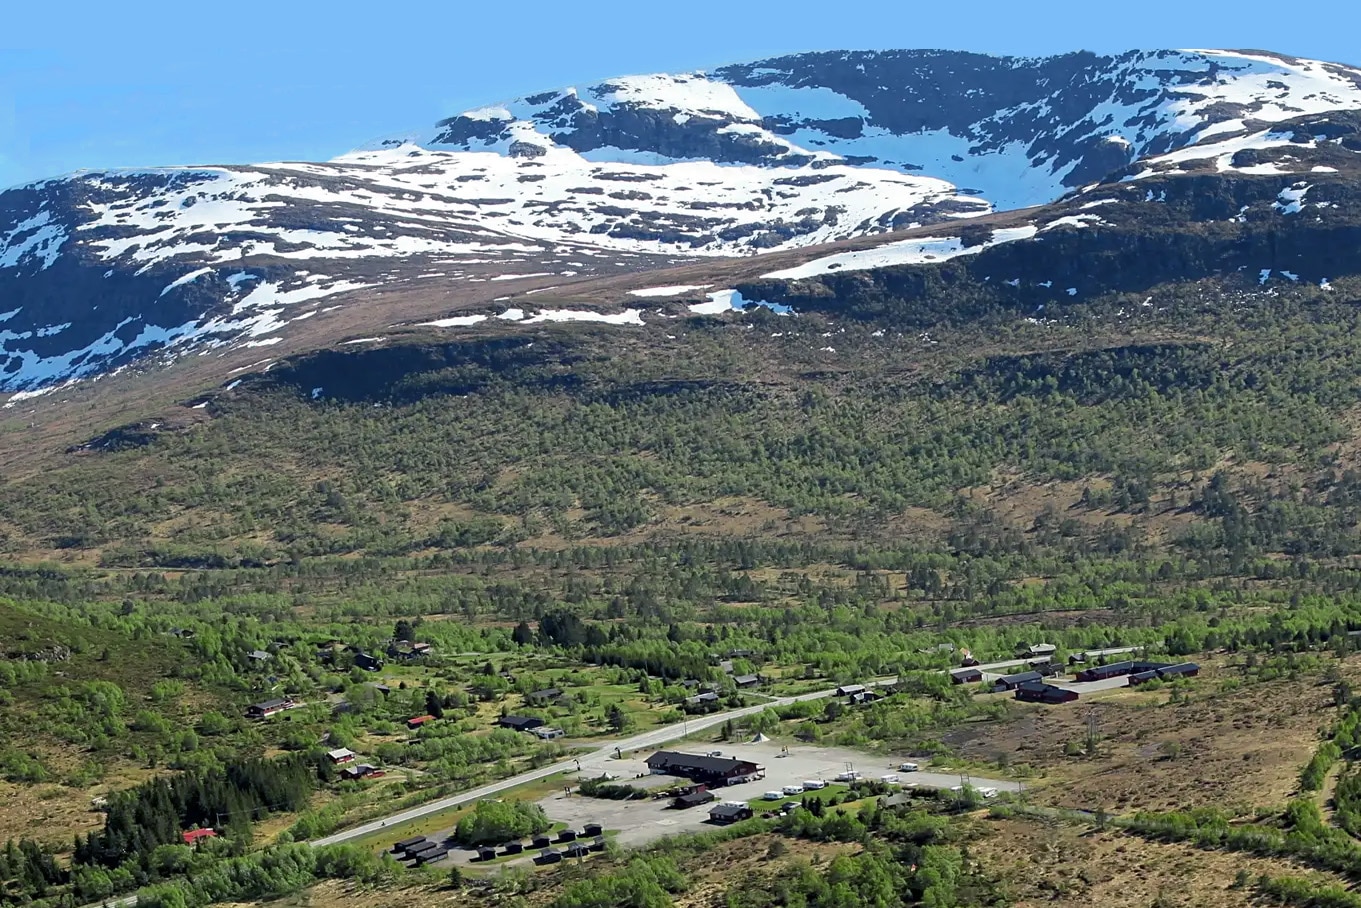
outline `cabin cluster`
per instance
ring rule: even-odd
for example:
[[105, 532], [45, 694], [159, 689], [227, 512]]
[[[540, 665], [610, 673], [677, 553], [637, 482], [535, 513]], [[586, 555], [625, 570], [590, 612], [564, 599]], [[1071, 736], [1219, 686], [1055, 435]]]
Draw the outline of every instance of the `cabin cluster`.
[[[585, 823], [580, 831], [567, 827], [553, 836], [541, 834], [532, 837], [528, 843], [517, 839], [497, 845], [486, 844], [478, 847], [475, 862], [488, 863], [500, 858], [519, 856], [534, 851], [539, 852], [533, 859], [534, 863], [542, 865], [558, 863], [567, 858], [583, 858], [591, 853], [604, 851], [606, 844], [604, 829], [600, 823]], [[410, 848], [434, 848], [427, 853], [443, 856], [439, 851], [442, 847], [447, 855], [447, 845], [442, 843], [431, 843], [423, 837], [396, 843], [391, 850], [396, 855]], [[427, 859], [416, 863], [430, 863]]]
[[[531, 843], [531, 847], [539, 852], [533, 859], [535, 864], [544, 865], [557, 863], [570, 858], [584, 859], [590, 853], [603, 851], [606, 846], [603, 828], [599, 823], [586, 823], [580, 832], [569, 828], [560, 831], [554, 840], [547, 835], [536, 836]], [[479, 849], [479, 860], [487, 860], [487, 848]], [[516, 853], [507, 850], [520, 843], [510, 843], [502, 853]], [[560, 850], [552, 846], [556, 845], [566, 845]], [[496, 855], [493, 849], [492, 856]]]
[[447, 857], [449, 849], [447, 843], [431, 841], [426, 836], [418, 836], [398, 842], [392, 847], [391, 852], [398, 861], [404, 862], [408, 866], [421, 866], [442, 860]]
[[1097, 665], [1079, 671], [1074, 675], [1078, 682], [1088, 682], [1101, 681], [1128, 675], [1130, 687], [1150, 680], [1180, 677], [1195, 677], [1199, 671], [1198, 664], [1189, 662], [1181, 663], [1166, 663], [1142, 661], [1123, 661]]

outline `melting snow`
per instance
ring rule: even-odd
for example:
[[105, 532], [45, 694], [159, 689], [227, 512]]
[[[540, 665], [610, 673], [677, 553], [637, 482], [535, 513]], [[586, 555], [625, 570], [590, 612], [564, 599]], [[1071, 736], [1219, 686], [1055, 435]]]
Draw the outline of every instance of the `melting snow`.
[[1311, 187], [1307, 184], [1301, 182], [1282, 190], [1278, 195], [1277, 201], [1273, 203], [1273, 207], [1282, 214], [1286, 215], [1297, 214], [1301, 211], [1305, 196]]
[[739, 291], [730, 289], [707, 294], [710, 302], [693, 304], [688, 307], [692, 313], [702, 315], [714, 315], [733, 310], [741, 311], [750, 306], [759, 306], [767, 308], [780, 315], [790, 315], [794, 313], [790, 306], [755, 300], [746, 300]]
[[179, 278], [167, 286], [161, 291], [160, 296], [164, 296], [178, 287], [183, 286], [194, 281], [202, 275], [212, 273], [213, 269], [210, 267], [204, 267], [191, 272]]
[[620, 313], [607, 314], [586, 310], [544, 310], [525, 320], [525, 324], [547, 322], [564, 322], [569, 321], [596, 322], [615, 325], [627, 325], [640, 326], [644, 324], [639, 309], [627, 309]]
[[900, 265], [916, 265], [947, 260], [958, 256], [976, 254], [994, 245], [1034, 237], [1039, 230], [1032, 224], [1022, 227], [996, 230], [988, 243], [965, 248], [958, 237], [929, 238], [900, 241], [873, 248], [837, 254], [813, 260], [802, 265], [765, 274], [765, 278], [794, 280], [812, 277], [837, 271], [865, 270]]
[[706, 289], [712, 285], [680, 285], [653, 287], [627, 291], [629, 295], [640, 297], [666, 297], [675, 296], [699, 290]]
[[1041, 232], [1046, 232], [1052, 229], [1066, 226], [1078, 228], [1085, 228], [1092, 225], [1109, 226], [1109, 222], [1094, 214], [1078, 214], [1058, 218], [1045, 225]]
[[66, 230], [58, 224], [50, 223], [49, 211], [43, 210], [19, 223], [0, 240], [0, 268], [13, 267], [27, 260], [41, 261], [41, 268], [45, 270], [55, 263], [67, 238]]
[[426, 322], [418, 323], [418, 326], [425, 326], [442, 328], [453, 327], [465, 327], [474, 325], [487, 320], [488, 316], [484, 314], [475, 314], [464, 316], [458, 316]]

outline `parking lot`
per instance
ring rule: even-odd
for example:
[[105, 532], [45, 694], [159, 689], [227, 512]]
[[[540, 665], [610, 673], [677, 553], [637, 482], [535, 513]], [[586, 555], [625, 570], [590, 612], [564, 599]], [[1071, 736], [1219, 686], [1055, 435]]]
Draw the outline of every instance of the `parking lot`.
[[[714, 745], [724, 756], [750, 760], [765, 767], [766, 777], [760, 780], [713, 789], [719, 801], [749, 801], [761, 798], [765, 792], [815, 779], [832, 782], [839, 773], [855, 769], [866, 779], [875, 780], [888, 773], [898, 774], [901, 783], [946, 789], [966, 782], [976, 787], [992, 787], [1009, 793], [1021, 790], [1018, 783], [936, 771], [899, 772], [897, 766], [909, 757], [891, 759], [843, 748], [791, 744], [786, 755], [782, 745], [767, 742], [733, 745]], [[638, 801], [612, 801], [560, 793], [544, 798], [539, 803], [551, 818], [577, 828], [587, 822], [599, 822], [608, 830], [617, 831], [617, 841], [626, 847], [644, 844], [664, 836], [710, 828], [707, 806], [681, 810], [671, 808], [669, 799]], [[645, 760], [654, 750], [625, 754], [624, 758], [583, 763], [581, 778], [598, 777], [602, 772], [618, 777], [619, 781], [641, 786], [667, 788], [687, 782], [672, 776], [649, 775]], [[681, 746], [672, 748], [686, 752], [704, 752], [697, 748]]]
[[[771, 742], [710, 746], [724, 756], [748, 760], [765, 767], [765, 779], [713, 789], [718, 801], [754, 801], [768, 792], [812, 780], [834, 781], [837, 775], [852, 769], [868, 780], [877, 780], [887, 774], [896, 774], [903, 786], [948, 788], [967, 783], [979, 788], [991, 787], [1004, 792], [1020, 791], [1020, 783], [937, 771], [899, 772], [898, 765], [911, 757], [884, 757], [844, 748], [798, 745], [785, 746]], [[587, 823], [599, 823], [623, 847], [637, 847], [667, 836], [713, 828], [707, 817], [710, 805], [684, 809], [672, 808], [670, 798], [624, 801], [590, 798], [560, 791], [537, 801], [551, 819], [578, 831]], [[689, 784], [688, 780], [674, 776], [650, 774], [646, 760], [656, 749], [646, 749], [613, 758], [583, 759], [579, 779], [597, 778], [606, 773], [619, 782], [652, 789], [665, 789]], [[461, 864], [471, 864], [476, 853], [455, 848], [448, 859]], [[708, 748], [681, 744], [669, 748], [689, 753], [713, 752]], [[528, 863], [534, 855], [529, 854], [503, 863], [507, 864]]]

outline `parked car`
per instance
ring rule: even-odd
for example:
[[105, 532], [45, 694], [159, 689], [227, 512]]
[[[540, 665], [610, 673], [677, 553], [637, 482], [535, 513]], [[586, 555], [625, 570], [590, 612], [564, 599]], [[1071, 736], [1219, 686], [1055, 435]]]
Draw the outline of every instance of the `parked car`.
[[767, 801], [780, 801], [784, 796], [784, 791], [780, 790], [773, 790], [764, 792], [763, 799]]
[[899, 764], [898, 768], [900, 772], [913, 772], [919, 770], [919, 764], [912, 762], [904, 762]]
[[826, 787], [827, 783], [822, 780], [807, 780], [803, 782], [803, 789], [806, 791], [820, 790]]
[[782, 790], [785, 795], [793, 795], [800, 794], [806, 790], [804, 785], [798, 784], [784, 786]]
[[889, 773], [880, 777], [880, 782], [887, 784], [898, 784], [900, 780], [899, 774], [894, 773]]
[[984, 787], [979, 789], [979, 793], [983, 798], [988, 799], [996, 797], [999, 794], [998, 789], [991, 787]]
[[836, 774], [835, 781], [842, 782], [851, 782], [860, 778], [860, 773], [853, 770], [849, 770]]

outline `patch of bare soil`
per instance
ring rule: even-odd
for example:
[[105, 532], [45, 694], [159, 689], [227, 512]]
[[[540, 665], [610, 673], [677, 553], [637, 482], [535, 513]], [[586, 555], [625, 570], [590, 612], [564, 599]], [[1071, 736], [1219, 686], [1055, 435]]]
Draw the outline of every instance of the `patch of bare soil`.
[[1116, 908], [1244, 908], [1260, 904], [1251, 884], [1239, 885], [1240, 880], [1255, 881], [1260, 875], [1309, 877], [1325, 883], [1338, 881], [1283, 860], [1226, 852], [1201, 850], [1189, 845], [1156, 843], [1116, 832], [1097, 832], [1056, 824], [1037, 823], [1029, 820], [987, 820], [984, 834], [969, 847], [988, 875], [1001, 880], [1013, 908], [1087, 908], [1094, 905]]
[[[1314, 679], [1249, 683], [1224, 691], [1234, 669], [1207, 667], [1184, 698], [1175, 703], [1170, 690], [1146, 691], [1119, 689], [1058, 706], [1012, 703], [1005, 719], [962, 727], [943, 737], [964, 756], [974, 761], [1030, 766], [1041, 775], [1031, 783], [1030, 798], [1036, 804], [1121, 813], [1142, 809], [1167, 810], [1202, 805], [1270, 805], [1284, 802], [1296, 788], [1298, 772], [1318, 745], [1318, 731], [1332, 717], [1331, 690]], [[1089, 732], [1096, 733], [1096, 754], [1072, 753], [1085, 750]]]

